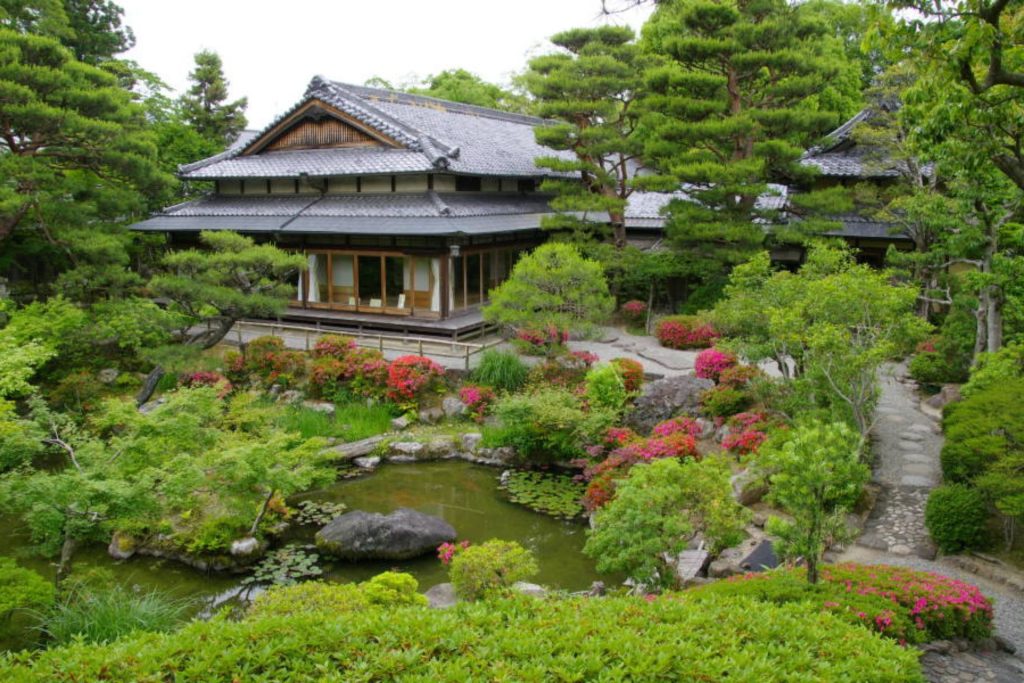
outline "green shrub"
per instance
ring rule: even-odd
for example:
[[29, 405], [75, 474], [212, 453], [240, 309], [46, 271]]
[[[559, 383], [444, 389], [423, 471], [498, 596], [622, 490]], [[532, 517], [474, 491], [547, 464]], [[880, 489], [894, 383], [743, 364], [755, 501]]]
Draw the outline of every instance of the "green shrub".
[[14, 560], [6, 557], [0, 557], [0, 620], [16, 609], [40, 609], [48, 606], [54, 601], [54, 589], [53, 584], [34, 571], [19, 567]]
[[538, 571], [538, 566], [532, 554], [516, 542], [493, 539], [479, 545], [469, 546], [456, 554], [451, 561], [448, 574], [458, 596], [466, 600], [477, 600], [509, 588], [518, 581], [524, 581], [534, 576]]
[[938, 352], [928, 351], [919, 351], [911, 359], [908, 365], [909, 373], [914, 380], [922, 384], [938, 385], [957, 381], [955, 372], [947, 358]]
[[522, 388], [527, 380], [529, 368], [515, 352], [489, 349], [483, 352], [479, 364], [471, 374], [471, 379], [475, 382], [503, 391], [514, 392]]
[[710, 417], [728, 417], [744, 411], [750, 406], [751, 402], [749, 394], [741, 389], [728, 386], [720, 385], [703, 392], [700, 397], [701, 412]]
[[975, 394], [1007, 381], [1024, 378], [1024, 342], [1011, 342], [995, 353], [983, 353], [978, 356], [976, 365], [972, 371], [969, 380], [962, 389], [962, 397], [969, 398]]
[[569, 391], [551, 388], [539, 390], [533, 393], [506, 396], [496, 404], [495, 413], [502, 422], [501, 432], [503, 445], [513, 446], [521, 457], [534, 462], [547, 463], [572, 459], [582, 454], [578, 432], [586, 417], [576, 397]]
[[941, 550], [946, 553], [953, 553], [983, 545], [986, 539], [986, 523], [989, 515], [983, 495], [977, 490], [962, 484], [953, 483], [941, 486], [930, 493], [925, 512], [925, 522], [931, 536]]
[[386, 432], [390, 429], [390, 420], [398, 414], [398, 407], [391, 403], [368, 403], [364, 400], [356, 400], [351, 402], [338, 405], [333, 415], [314, 409], [297, 406], [290, 406], [282, 412], [277, 424], [283, 429], [300, 434], [303, 438], [322, 437], [333, 437], [349, 441], [355, 441]]
[[984, 472], [990, 465], [1013, 451], [1021, 449], [1019, 444], [1024, 443], [1024, 379], [1013, 377], [974, 393], [962, 401], [950, 404], [946, 409], [943, 424], [946, 439], [941, 455], [943, 473], [946, 480], [954, 482], [969, 483]]
[[538, 599], [522, 596], [457, 605], [449, 610], [374, 607], [337, 615], [321, 613], [263, 617], [255, 614], [237, 623], [223, 617], [193, 623], [174, 634], [137, 636], [98, 647], [84, 644], [42, 652], [18, 653], [0, 662], [0, 679], [10, 683], [77, 681], [207, 683], [346, 680], [469, 681], [544, 681], [556, 678], [581, 681], [734, 681], [738, 683], [832, 683], [839, 680], [866, 683], [922, 683], [917, 652], [847, 624], [817, 606], [797, 604], [773, 605], [742, 598], [709, 598], [698, 602], [683, 595], [649, 601], [633, 597]]
[[248, 619], [277, 619], [299, 614], [312, 614], [325, 617], [361, 611], [373, 605], [391, 606], [408, 605], [427, 605], [426, 597], [418, 593], [418, 582], [411, 575], [393, 572], [384, 572], [364, 582], [343, 584], [309, 581], [287, 586], [276, 586], [256, 596], [246, 613]]
[[137, 592], [119, 586], [108, 589], [88, 588], [72, 592], [45, 614], [42, 629], [55, 644], [67, 644], [78, 638], [90, 643], [100, 643], [109, 642], [136, 631], [163, 632], [172, 631], [184, 622], [191, 603], [180, 599], [174, 599], [159, 591]]
[[601, 408], [617, 413], [623, 410], [629, 397], [623, 378], [615, 365], [611, 364], [600, 364], [588, 371], [585, 378], [587, 400], [592, 407]]

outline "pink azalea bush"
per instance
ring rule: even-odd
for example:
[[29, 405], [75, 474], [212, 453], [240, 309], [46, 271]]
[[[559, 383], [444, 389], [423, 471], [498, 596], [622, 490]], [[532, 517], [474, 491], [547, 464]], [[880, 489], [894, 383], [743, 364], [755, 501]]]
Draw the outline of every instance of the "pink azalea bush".
[[320, 358], [327, 357], [341, 359], [345, 358], [357, 348], [357, 344], [354, 338], [342, 335], [329, 334], [320, 337], [315, 343], [311, 353], [312, 358]]
[[621, 306], [620, 311], [623, 318], [630, 326], [638, 327], [644, 323], [647, 313], [647, 306], [645, 302], [638, 300], [630, 300]]
[[731, 431], [722, 439], [722, 445], [724, 449], [739, 456], [755, 454], [768, 438], [769, 421], [767, 416], [763, 413], [755, 412], [744, 412], [731, 416], [726, 423]]
[[903, 610], [908, 610], [916, 628], [927, 634], [927, 641], [960, 637], [978, 639], [989, 637], [992, 631], [993, 610], [991, 602], [983, 595], [977, 586], [939, 574], [886, 565], [860, 565], [849, 563], [821, 568], [821, 581], [841, 586], [848, 593], [880, 596], [889, 600]]
[[438, 387], [444, 375], [444, 369], [431, 359], [422, 356], [408, 355], [396, 359], [388, 366], [387, 375], [387, 394], [389, 399], [401, 405], [417, 404], [427, 391]]
[[378, 399], [384, 397], [387, 389], [388, 363], [377, 349], [353, 347], [335, 356], [344, 347], [334, 346], [331, 353], [323, 353], [312, 362], [310, 369], [310, 387], [314, 394], [324, 397], [331, 397], [343, 389], [352, 395]]
[[569, 339], [569, 334], [567, 330], [562, 330], [553, 325], [549, 325], [543, 329], [522, 328], [516, 331], [512, 341], [514, 346], [521, 352], [532, 355], [546, 355], [563, 350]]
[[684, 433], [696, 439], [701, 435], [702, 428], [698, 422], [692, 418], [684, 416], [664, 420], [655, 426], [652, 431], [652, 436], [665, 437], [678, 433]]
[[737, 365], [738, 361], [734, 354], [720, 350], [716, 348], [708, 348], [697, 354], [695, 361], [695, 373], [697, 377], [711, 380], [718, 383], [721, 374], [725, 371]]
[[661, 345], [668, 348], [677, 349], [705, 348], [710, 346], [720, 335], [711, 324], [694, 316], [673, 316], [662, 319], [655, 328], [655, 334]]
[[218, 388], [218, 396], [222, 398], [226, 397], [232, 391], [233, 387], [232, 383], [223, 375], [214, 371], [200, 371], [185, 375], [179, 385], [190, 388], [199, 387], [214, 387]]
[[466, 406], [477, 422], [483, 422], [484, 417], [496, 398], [494, 391], [490, 387], [475, 385], [465, 385], [459, 391], [459, 398]]
[[468, 541], [463, 541], [457, 544], [446, 542], [441, 544], [437, 549], [438, 558], [445, 567], [450, 564], [452, 560], [459, 552], [467, 548], [472, 544]]
[[571, 351], [569, 355], [578, 360], [585, 368], [589, 368], [599, 361], [599, 356], [595, 353], [587, 351]]

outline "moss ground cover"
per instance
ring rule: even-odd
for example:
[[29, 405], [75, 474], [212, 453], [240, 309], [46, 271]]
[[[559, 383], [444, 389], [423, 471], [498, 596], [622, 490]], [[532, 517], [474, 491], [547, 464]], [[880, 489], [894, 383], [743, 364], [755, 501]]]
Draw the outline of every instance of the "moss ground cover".
[[177, 683], [233, 681], [291, 683], [302, 681], [445, 681], [494, 680], [697, 681], [784, 682], [845, 681], [898, 683], [923, 681], [914, 652], [808, 605], [771, 605], [744, 598], [709, 597], [697, 607], [687, 598], [660, 598], [649, 602], [640, 598], [570, 599], [535, 600], [524, 596], [464, 604], [442, 611], [413, 606], [394, 608], [369, 606], [349, 612], [253, 615], [237, 623], [223, 618], [192, 624], [176, 634], [136, 636], [98, 647], [81, 644], [37, 654], [20, 654], [0, 662], [0, 679], [13, 683], [97, 680], [140, 683], [173, 680]]

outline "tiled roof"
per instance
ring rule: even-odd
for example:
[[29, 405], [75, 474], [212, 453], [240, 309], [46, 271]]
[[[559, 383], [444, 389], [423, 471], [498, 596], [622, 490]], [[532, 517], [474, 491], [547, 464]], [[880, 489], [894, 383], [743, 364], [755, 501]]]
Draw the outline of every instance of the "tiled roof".
[[[534, 165], [535, 157], [561, 154], [536, 143], [533, 128], [546, 123], [542, 119], [426, 97], [334, 82], [318, 76], [311, 81], [303, 98], [262, 131], [245, 135], [223, 153], [182, 167], [178, 171], [183, 178], [193, 179], [297, 177], [301, 172], [312, 176], [419, 173], [444, 171], [476, 175], [533, 177], [560, 175]], [[250, 145], [312, 100], [319, 100], [339, 110], [366, 126], [386, 135], [402, 145], [399, 149], [378, 147], [267, 151], [243, 155]]]
[[853, 238], [893, 240], [911, 240], [896, 224], [879, 221], [854, 213], [847, 213], [831, 217], [831, 219], [840, 222], [842, 227], [838, 230], [827, 232], [826, 235]]
[[899, 177], [903, 169], [900, 161], [892, 158], [885, 149], [870, 147], [858, 143], [853, 136], [858, 125], [867, 124], [875, 115], [875, 110], [870, 107], [862, 110], [827, 136], [823, 144], [810, 148], [800, 160], [802, 165], [816, 168], [825, 177], [878, 179]]

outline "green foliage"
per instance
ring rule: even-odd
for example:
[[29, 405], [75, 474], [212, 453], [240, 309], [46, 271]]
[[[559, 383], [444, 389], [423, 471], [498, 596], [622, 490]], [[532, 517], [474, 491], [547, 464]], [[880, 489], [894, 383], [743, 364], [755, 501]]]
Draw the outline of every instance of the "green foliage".
[[284, 430], [300, 434], [303, 438], [324, 437], [334, 437], [347, 441], [355, 441], [386, 432], [390, 429], [390, 423], [396, 412], [394, 404], [378, 403], [368, 404], [364, 401], [355, 401], [337, 406], [333, 415], [314, 409], [297, 406], [289, 406], [282, 411], [278, 424]]
[[919, 349], [909, 363], [910, 374], [918, 382], [928, 384], [963, 383], [967, 380], [973, 357], [977, 322], [973, 312], [962, 299], [958, 299], [943, 320], [938, 339], [930, 347], [933, 351]]
[[675, 581], [675, 573], [664, 563], [663, 552], [675, 557], [684, 549], [695, 533], [702, 533], [712, 552], [732, 545], [742, 539], [747, 513], [732, 497], [729, 466], [724, 459], [684, 460], [665, 458], [632, 467], [627, 477], [617, 483], [615, 497], [595, 514], [584, 552], [596, 560], [600, 572], [625, 572], [633, 579], [647, 586], [671, 586]]
[[522, 388], [526, 382], [529, 369], [515, 352], [493, 349], [487, 349], [482, 354], [479, 364], [471, 374], [471, 379], [475, 382], [488, 386], [500, 391], [515, 392]]
[[878, 393], [877, 372], [883, 361], [903, 355], [925, 336], [929, 325], [913, 313], [917, 295], [915, 287], [891, 284], [889, 274], [855, 262], [847, 249], [819, 246], [811, 249], [799, 272], [773, 271], [766, 252], [733, 269], [725, 298], [717, 304], [711, 317], [720, 331], [731, 340], [729, 345], [748, 361], [774, 360], [785, 378], [798, 377], [806, 379], [819, 405], [827, 406], [833, 417], [851, 422], [863, 435], [867, 432]]
[[946, 438], [941, 455], [943, 474], [948, 482], [969, 483], [984, 472], [991, 464], [1008, 455], [1011, 451], [1020, 450], [1024, 441], [1024, 378], [1004, 379], [998, 383], [984, 389], [976, 390], [966, 399], [950, 404], [946, 409], [942, 424]]
[[611, 315], [614, 307], [600, 264], [582, 257], [576, 247], [559, 243], [547, 243], [522, 257], [516, 264], [510, 277], [491, 293], [491, 303], [484, 308], [484, 318], [489, 321], [514, 328], [544, 328], [550, 326], [583, 334], [590, 334]]
[[[495, 109], [526, 114], [530, 104], [527, 98], [520, 93], [486, 81], [477, 75], [462, 68], [445, 70], [427, 77], [418, 85], [405, 88], [406, 92]], [[380, 85], [389, 89], [393, 89], [391, 85], [385, 82]]]
[[584, 511], [581, 501], [586, 486], [570, 476], [532, 471], [512, 470], [503, 475], [500, 487], [507, 492], [511, 501], [523, 505], [539, 512], [561, 518], [572, 519], [579, 517]]
[[14, 403], [0, 399], [0, 474], [19, 466], [31, 463], [34, 459], [46, 452], [43, 440], [46, 436], [46, 432], [34, 421], [19, 418], [16, 412]]
[[586, 391], [585, 395], [590, 406], [620, 415], [630, 397], [620, 372], [614, 364], [600, 364], [588, 371], [585, 379]]
[[[84, 298], [95, 292], [122, 293], [139, 280], [127, 273], [129, 257], [124, 223], [147, 212], [146, 196], [159, 193], [173, 180], [156, 167], [156, 146], [147, 129], [143, 110], [108, 71], [80, 62], [54, 38], [0, 28], [0, 89], [3, 93], [5, 119], [0, 125], [0, 196], [0, 241], [3, 245], [0, 268], [5, 269], [16, 263], [23, 272], [59, 273], [73, 269], [90, 276], [77, 280], [88, 287], [77, 292]], [[39, 17], [33, 8], [26, 16]], [[63, 34], [68, 40], [74, 35], [69, 31]]]
[[535, 99], [537, 115], [556, 121], [550, 125], [536, 127], [534, 132], [538, 143], [554, 150], [570, 152], [574, 158], [568, 161], [564, 156], [540, 157], [537, 165], [562, 173], [572, 173], [578, 177], [545, 180], [542, 189], [558, 193], [550, 204], [557, 214], [543, 219], [542, 225], [549, 229], [570, 230], [576, 238], [590, 238], [604, 231], [604, 223], [586, 219], [587, 212], [609, 216], [616, 248], [622, 249], [626, 245], [625, 210], [642, 147], [638, 126], [640, 113], [635, 104], [644, 94], [643, 71], [647, 59], [635, 42], [633, 31], [627, 27], [609, 26], [573, 29], [553, 35], [550, 40], [560, 51], [531, 59], [522, 80]]
[[247, 105], [247, 98], [243, 97], [232, 102], [226, 102], [228, 95], [228, 82], [225, 78], [221, 59], [217, 53], [209, 50], [203, 50], [195, 54], [195, 69], [188, 75], [191, 85], [186, 93], [179, 101], [183, 120], [202, 136], [207, 139], [225, 146], [236, 138], [247, 125], [247, 121], [244, 112]]
[[977, 489], [954, 483], [941, 486], [930, 492], [925, 512], [925, 523], [932, 538], [944, 553], [955, 553], [965, 549], [980, 547], [985, 544], [988, 512], [984, 497]]
[[333, 618], [339, 615], [349, 615], [376, 607], [425, 606], [427, 602], [426, 598], [418, 592], [418, 582], [411, 575], [389, 571], [379, 574], [365, 582], [340, 584], [309, 581], [291, 585], [273, 586], [255, 597], [246, 614], [246, 621], [283, 619], [294, 615], [304, 615], [325, 619]]
[[1024, 343], [1017, 342], [1008, 344], [997, 352], [980, 354], [977, 359], [976, 365], [972, 371], [969, 380], [962, 388], [962, 394], [965, 398], [969, 398], [975, 394], [1001, 384], [1002, 382], [1024, 378]]
[[345, 512], [347, 508], [346, 504], [326, 501], [302, 500], [295, 506], [297, 510], [292, 517], [293, 521], [299, 524], [312, 525], [322, 527]]
[[327, 595], [343, 593], [346, 586], [305, 584], [268, 592], [267, 599], [289, 611], [277, 614], [261, 609], [238, 623], [222, 617], [205, 622], [198, 621], [173, 634], [137, 636], [99, 647], [84, 644], [38, 653], [17, 654], [0, 663], [0, 678], [15, 683], [51, 681], [68, 677], [124, 683], [173, 677], [179, 683], [229, 683], [243, 675], [255, 680], [301, 682], [321, 680], [325, 677], [380, 679], [403, 678], [436, 681], [479, 680], [544, 680], [555, 672], [569, 680], [721, 680], [723, 670], [740, 683], [778, 683], [795, 680], [817, 683], [848, 680], [863, 683], [923, 683], [917, 652], [847, 624], [811, 605], [771, 605], [744, 598], [660, 599], [650, 602], [633, 597], [583, 598], [537, 600], [526, 596], [457, 605], [445, 611], [420, 607], [351, 609], [343, 598], [337, 611]]
[[803, 557], [808, 566], [808, 582], [815, 583], [818, 578], [818, 564], [828, 542], [841, 540], [847, 535], [844, 514], [854, 506], [870, 476], [870, 470], [861, 460], [862, 438], [844, 423], [827, 423], [809, 421], [798, 425], [786, 435], [770, 440], [761, 447], [758, 456], [759, 463], [770, 475], [771, 490], [769, 497], [793, 516], [790, 523], [772, 517], [772, 533], [781, 538], [776, 547], [781, 556], [787, 558]]
[[376, 575], [367, 581], [360, 584], [360, 588], [371, 605], [400, 606], [404, 605], [425, 606], [429, 603], [426, 597], [418, 593], [419, 586], [417, 580], [409, 574], [391, 571]]
[[139, 631], [156, 632], [171, 632], [184, 622], [191, 605], [188, 601], [172, 598], [158, 591], [139, 592], [119, 586], [107, 589], [85, 588], [73, 590], [43, 615], [42, 629], [46, 636], [58, 646], [80, 641], [87, 643], [107, 643]]
[[510, 588], [514, 583], [532, 578], [538, 571], [537, 563], [530, 551], [515, 542], [492, 539], [482, 544], [469, 546], [456, 554], [451, 561], [448, 574], [457, 594], [463, 600], [479, 600], [502, 592]]
[[[155, 295], [165, 297], [172, 302], [171, 311], [182, 316], [183, 322], [180, 337], [185, 343], [209, 349], [220, 341], [237, 320], [244, 317], [270, 317], [280, 312], [293, 295], [294, 285], [287, 280], [305, 267], [304, 258], [299, 254], [287, 253], [270, 244], [256, 245], [252, 238], [229, 232], [203, 232], [199, 236], [206, 250], [191, 249], [176, 251], [163, 258], [164, 272], [154, 276], [147, 285]], [[199, 332], [189, 332], [188, 327], [199, 327]]]
[[585, 421], [585, 415], [576, 397], [565, 389], [547, 388], [527, 394], [517, 394], [504, 397], [496, 404], [494, 412], [501, 422], [503, 445], [513, 446], [520, 456], [532, 462], [547, 463], [568, 460], [581, 455], [580, 430]]
[[30, 393], [34, 387], [30, 382], [39, 367], [56, 355], [56, 351], [33, 341], [21, 344], [16, 343], [9, 335], [5, 335], [0, 332], [0, 399], [7, 398], [16, 398]]
[[710, 417], [728, 417], [744, 411], [751, 403], [751, 398], [747, 392], [740, 388], [725, 386], [717, 386], [703, 392], [700, 397], [700, 408], [702, 413]]
[[13, 559], [5, 557], [0, 557], [0, 620], [16, 609], [43, 609], [49, 606], [54, 600], [55, 590], [52, 583], [34, 571], [19, 567]]
[[[859, 65], [849, 63], [844, 47], [830, 35], [830, 27], [804, 5], [775, 0], [750, 4], [723, 4], [706, 0], [662, 3], [644, 28], [643, 44], [668, 59], [647, 73], [646, 86], [650, 93], [643, 101], [646, 157], [662, 175], [641, 177], [644, 186], [671, 191], [686, 183], [687, 198], [671, 202], [666, 232], [676, 246], [721, 268], [745, 260], [764, 245], [766, 233], [777, 241], [794, 241], [825, 223], [813, 218], [822, 212], [801, 210], [800, 228], [780, 219], [780, 203], [758, 201], [779, 191], [768, 183], [777, 178], [809, 181], [813, 173], [798, 162], [806, 148], [857, 110], [860, 98]], [[832, 214], [845, 204], [842, 191], [823, 190], [792, 198], [796, 205], [824, 204], [825, 193]]]

